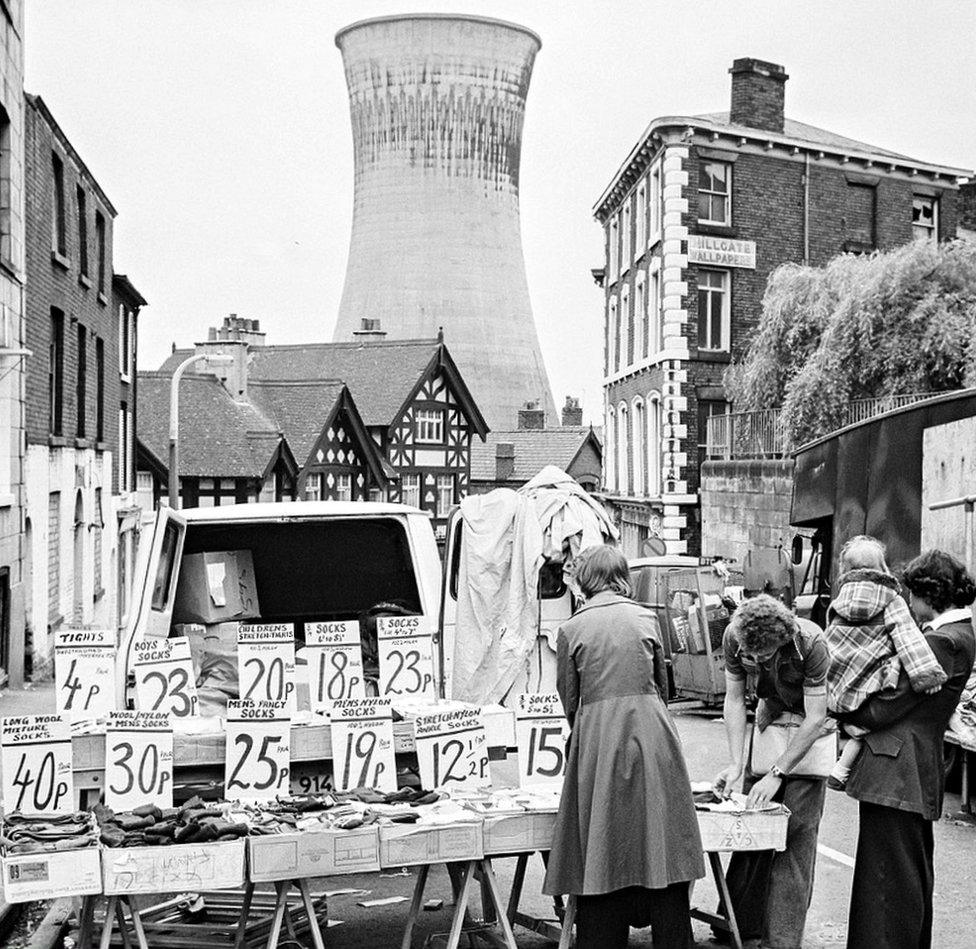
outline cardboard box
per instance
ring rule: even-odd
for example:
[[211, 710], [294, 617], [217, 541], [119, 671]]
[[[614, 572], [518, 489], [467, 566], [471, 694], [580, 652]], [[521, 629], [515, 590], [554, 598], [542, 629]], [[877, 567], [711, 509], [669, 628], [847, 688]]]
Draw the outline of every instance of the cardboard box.
[[380, 867], [379, 829], [376, 824], [349, 830], [313, 830], [248, 838], [248, 878], [254, 882], [260, 882], [378, 871]]
[[54, 899], [64, 897], [97, 894], [102, 893], [102, 881], [100, 857], [101, 847], [92, 847], [86, 849], [66, 852], [11, 855], [2, 858], [3, 898], [9, 903]]
[[702, 839], [703, 851], [708, 852], [761, 850], [785, 851], [787, 826], [790, 813], [787, 808], [783, 807], [776, 811], [763, 812], [731, 813], [696, 811]]
[[194, 891], [236, 888], [243, 885], [245, 877], [245, 839], [239, 839], [197, 844], [177, 844], [169, 846], [124, 848], [103, 848], [102, 853], [102, 871], [104, 894], [119, 894], [168, 893], [187, 890]]
[[437, 825], [411, 824], [380, 825], [380, 864], [382, 868], [395, 868], [414, 865], [480, 859], [484, 856], [483, 825], [480, 820], [476, 822], [461, 822]]
[[486, 855], [544, 851], [551, 849], [557, 811], [549, 812], [528, 812], [520, 814], [485, 818], [483, 831], [484, 839], [484, 851]]
[[179, 624], [197, 623], [210, 624], [261, 617], [252, 557], [249, 550], [198, 553], [183, 556], [181, 564], [173, 612], [173, 622]]

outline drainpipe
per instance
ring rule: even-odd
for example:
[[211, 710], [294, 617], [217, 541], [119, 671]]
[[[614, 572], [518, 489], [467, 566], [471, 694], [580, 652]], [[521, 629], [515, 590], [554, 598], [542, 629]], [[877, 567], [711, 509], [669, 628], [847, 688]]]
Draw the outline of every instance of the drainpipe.
[[805, 154], [804, 187], [804, 203], [803, 236], [804, 245], [803, 256], [803, 263], [808, 266], [810, 261], [809, 242], [809, 210], [810, 188], [810, 154], [808, 150]]

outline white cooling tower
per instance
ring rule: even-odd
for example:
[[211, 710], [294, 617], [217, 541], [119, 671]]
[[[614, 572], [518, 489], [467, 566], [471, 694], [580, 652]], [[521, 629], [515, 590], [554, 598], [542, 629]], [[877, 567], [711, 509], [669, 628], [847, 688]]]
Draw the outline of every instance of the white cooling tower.
[[443, 326], [446, 341], [491, 428], [514, 429], [519, 408], [533, 400], [546, 410], [549, 424], [559, 424], [539, 345], [525, 275], [519, 220], [519, 170], [525, 102], [539, 37], [523, 27], [491, 19], [449, 15], [411, 15], [377, 18], [356, 23], [337, 33], [349, 92], [355, 167], [354, 213], [348, 267], [334, 340], [351, 340], [364, 319], [378, 320], [388, 339], [431, 337]]

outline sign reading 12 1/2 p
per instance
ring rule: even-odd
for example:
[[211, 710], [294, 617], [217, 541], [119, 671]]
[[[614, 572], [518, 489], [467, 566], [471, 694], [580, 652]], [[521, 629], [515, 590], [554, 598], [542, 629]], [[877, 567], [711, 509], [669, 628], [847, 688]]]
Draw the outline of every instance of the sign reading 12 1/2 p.
[[465, 708], [417, 716], [414, 723], [415, 745], [422, 786], [429, 789], [482, 789], [490, 786], [489, 759], [486, 733], [479, 708]]
[[432, 634], [426, 618], [422, 616], [377, 617], [377, 639], [379, 663], [379, 692], [381, 696], [436, 699], [436, 689], [433, 672], [432, 647]]
[[105, 798], [106, 805], [116, 811], [127, 811], [146, 804], [153, 804], [164, 810], [173, 806], [173, 734], [168, 711], [124, 711], [110, 712], [106, 729]]
[[72, 813], [74, 809], [71, 727], [67, 720], [58, 715], [5, 717], [0, 724], [0, 767], [2, 771], [2, 800], [4, 812], [8, 814], [18, 811], [24, 814]]
[[225, 798], [229, 800], [272, 800], [289, 792], [289, 775], [291, 715], [284, 701], [229, 700], [227, 711], [225, 749]]
[[305, 629], [310, 698], [310, 707], [313, 712], [329, 712], [336, 700], [365, 698], [361, 640], [358, 620], [305, 623]]
[[62, 629], [55, 634], [55, 696], [57, 712], [72, 721], [94, 718], [103, 718], [117, 706], [115, 691], [115, 663], [118, 650], [117, 635], [113, 629]]
[[566, 743], [569, 732], [569, 726], [564, 716], [562, 703], [557, 693], [527, 693], [520, 696], [516, 716], [516, 731], [519, 765], [519, 786], [562, 783], [566, 767]]

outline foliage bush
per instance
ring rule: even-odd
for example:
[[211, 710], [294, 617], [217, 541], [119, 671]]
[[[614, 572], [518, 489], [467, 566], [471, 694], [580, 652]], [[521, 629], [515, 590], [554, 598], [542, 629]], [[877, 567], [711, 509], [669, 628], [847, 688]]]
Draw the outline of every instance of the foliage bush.
[[742, 361], [729, 367], [725, 385], [738, 413], [781, 406], [786, 446], [795, 446], [843, 425], [846, 404], [853, 400], [919, 392], [938, 392], [976, 385], [976, 244], [960, 240], [940, 245], [925, 240], [868, 256], [840, 255], [821, 268], [784, 263], [770, 277], [764, 297], [761, 317]]

